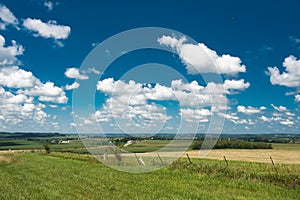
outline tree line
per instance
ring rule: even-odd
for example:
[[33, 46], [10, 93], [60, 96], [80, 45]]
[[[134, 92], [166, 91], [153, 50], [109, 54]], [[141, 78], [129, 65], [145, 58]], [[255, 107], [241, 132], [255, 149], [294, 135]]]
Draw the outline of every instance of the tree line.
[[[270, 143], [260, 142], [254, 142], [243, 140], [239, 140], [233, 139], [235, 140], [218, 140], [214, 147], [212, 148], [217, 149], [271, 149], [273, 148], [271, 144]], [[196, 142], [195, 140], [191, 146], [191, 149], [196, 150], [202, 149], [201, 148], [203, 141], [204, 140], [197, 140]]]

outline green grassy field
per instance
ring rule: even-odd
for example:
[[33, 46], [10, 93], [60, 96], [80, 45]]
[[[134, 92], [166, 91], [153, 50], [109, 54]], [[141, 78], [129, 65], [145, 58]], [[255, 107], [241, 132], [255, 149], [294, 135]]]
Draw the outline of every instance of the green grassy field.
[[[148, 152], [152, 152], [157, 150], [169, 144], [170, 142], [170, 140], [142, 140], [125, 147], [123, 147], [123, 149], [130, 152], [141, 153]], [[300, 150], [300, 143], [272, 143], [272, 145], [273, 149], [278, 150]], [[177, 143], [179, 144], [173, 144], [173, 146], [172, 146], [175, 151], [178, 146], [180, 146], [180, 142]]]
[[43, 147], [43, 144], [41, 142], [31, 141], [27, 141], [23, 139], [13, 139], [15, 140], [9, 139], [11, 140], [5, 139], [7, 140], [0, 140], [0, 150], [6, 150], [10, 149], [14, 150], [24, 149], [39, 149]]
[[300, 150], [300, 143], [272, 143], [272, 145], [274, 149], [287, 150]]
[[230, 161], [228, 167], [221, 161], [192, 159], [193, 165], [189, 165], [186, 159], [182, 159], [177, 161], [169, 167], [155, 172], [143, 174], [131, 174], [117, 171], [104, 166], [87, 155], [70, 154], [62, 153], [54, 153], [53, 155], [35, 154], [17, 154], [11, 163], [0, 162], [0, 199], [118, 199], [299, 199], [300, 193], [300, 169], [299, 165], [277, 165], [278, 174], [276, 173], [270, 164], [239, 162]]
[[[8, 149], [15, 150], [21, 150], [40, 149], [44, 149], [44, 145], [47, 144], [47, 143], [39, 141], [30, 141], [23, 139], [9, 139], [11, 140], [5, 139], [7, 140], [0, 140], [0, 150], [10, 150]], [[75, 149], [85, 148], [83, 144], [79, 141], [72, 141], [68, 144], [49, 144], [52, 150], [55, 150], [60, 151], [58, 150], [66, 151], [77, 150]]]
[[[143, 140], [131, 144], [131, 145], [124, 147], [121, 148], [123, 149], [130, 152], [140, 153], [157, 151], [165, 146], [170, 144], [170, 140]], [[173, 142], [168, 149], [168, 150], [172, 151], [176, 151], [178, 148], [183, 147], [184, 143], [183, 143], [180, 141], [173, 141]]]

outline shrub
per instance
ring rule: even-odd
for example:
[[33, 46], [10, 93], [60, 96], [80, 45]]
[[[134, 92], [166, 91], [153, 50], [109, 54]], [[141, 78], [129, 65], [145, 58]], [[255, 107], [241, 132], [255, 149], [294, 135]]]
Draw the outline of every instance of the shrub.
[[47, 154], [50, 154], [51, 150], [50, 145], [49, 144], [45, 144], [44, 147], [45, 150]]

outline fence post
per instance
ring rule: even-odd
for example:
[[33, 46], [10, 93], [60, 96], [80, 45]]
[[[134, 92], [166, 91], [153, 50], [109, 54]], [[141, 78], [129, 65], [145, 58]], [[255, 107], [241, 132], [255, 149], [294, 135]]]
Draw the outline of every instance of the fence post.
[[157, 154], [160, 160], [162, 165], [164, 165], [164, 163], [162, 159], [158, 153]]
[[187, 152], [186, 154], [190, 165], [191, 164], [192, 166], [192, 163], [190, 158]]
[[226, 164], [226, 166], [228, 166], [228, 162], [225, 156], [225, 154], [223, 157]]
[[134, 154], [136, 159], [139, 165], [141, 165], [141, 164], [135, 152]]
[[273, 160], [271, 156], [270, 155], [270, 159], [272, 163], [274, 170], [275, 168], [276, 173], [278, 173], [277, 169]]

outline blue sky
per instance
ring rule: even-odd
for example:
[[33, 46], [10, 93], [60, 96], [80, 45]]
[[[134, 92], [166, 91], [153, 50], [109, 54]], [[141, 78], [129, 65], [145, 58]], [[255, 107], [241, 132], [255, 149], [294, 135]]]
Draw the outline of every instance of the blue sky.
[[[0, 131], [74, 132], [80, 127], [85, 127], [88, 132], [94, 123], [100, 124], [105, 132], [152, 132], [176, 132], [181, 124], [198, 123], [198, 132], [205, 132], [214, 115], [225, 118], [224, 133], [298, 133], [300, 121], [300, 33], [299, 13], [300, 0], [280, 1], [183, 1], [85, 1], [66, 1], [10, 0], [0, 2]], [[141, 27], [161, 27], [178, 31], [186, 35], [187, 39], [181, 44], [182, 35], [162, 33], [155, 42], [171, 52], [146, 49], [124, 54], [116, 60], [104, 71], [96, 67], [80, 68], [88, 54], [101, 42], [114, 35], [124, 31]], [[95, 115], [82, 117], [72, 109], [72, 93], [77, 91], [93, 77], [98, 78], [96, 96]], [[213, 107], [210, 102], [191, 106], [192, 101], [203, 101], [207, 96], [227, 103], [225, 107]], [[205, 83], [200, 76], [208, 72], [222, 77], [223, 83]], [[160, 63], [178, 71], [178, 76], [171, 70], [158, 65], [145, 74], [149, 66], [137, 67], [149, 63]], [[152, 76], [162, 76], [160, 80], [147, 86], [147, 77], [155, 70]], [[112, 56], [109, 47], [106, 52], [108, 59]], [[208, 57], [211, 64], [202, 64]], [[127, 75], [134, 72], [138, 74], [136, 77]], [[219, 86], [223, 88], [222, 92], [218, 91]], [[192, 43], [190, 38], [200, 44]], [[206, 50], [206, 56], [200, 56]], [[179, 74], [183, 77], [181, 83]]]

